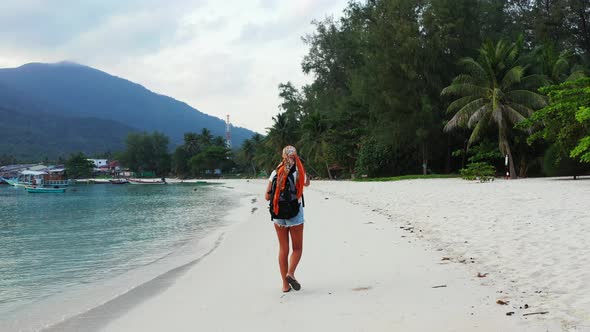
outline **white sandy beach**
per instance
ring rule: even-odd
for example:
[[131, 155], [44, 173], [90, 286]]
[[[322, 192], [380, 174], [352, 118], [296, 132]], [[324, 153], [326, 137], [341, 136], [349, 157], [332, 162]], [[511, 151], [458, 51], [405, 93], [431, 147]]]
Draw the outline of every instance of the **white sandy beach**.
[[[339, 182], [313, 182], [306, 190], [304, 254], [296, 276], [304, 287], [298, 292], [282, 293], [277, 261], [277, 240], [262, 195], [266, 181], [225, 180], [226, 185], [244, 193], [248, 203], [233, 211], [231, 218], [241, 221], [226, 231], [218, 247], [200, 261], [176, 276], [168, 287], [131, 308], [106, 310], [100, 315], [81, 317], [74, 326], [99, 327], [105, 331], [476, 331], [590, 331], [590, 217], [587, 212], [590, 193], [590, 181], [543, 179], [504, 181], [483, 184], [454, 179], [373, 183]], [[500, 299], [510, 303], [501, 306], [495, 302]]]

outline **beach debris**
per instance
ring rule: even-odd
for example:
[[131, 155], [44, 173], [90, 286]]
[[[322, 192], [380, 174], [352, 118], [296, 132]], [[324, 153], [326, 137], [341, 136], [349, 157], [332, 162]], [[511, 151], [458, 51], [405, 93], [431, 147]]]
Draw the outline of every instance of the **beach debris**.
[[323, 199], [327, 200], [330, 198], [326, 197]]
[[527, 305], [526, 303], [525, 305], [520, 307], [520, 309], [524, 309], [522, 308], [527, 309], [529, 308], [529, 307], [528, 303]]
[[444, 261], [449, 261], [452, 259], [448, 257], [442, 257], [443, 258], [440, 260]]
[[447, 287], [446, 283], [445, 285], [440, 285], [434, 286], [431, 288], [446, 288]]
[[440, 248], [435, 251], [443, 251], [443, 249], [440, 249]]
[[506, 301], [499, 299], [496, 302], [497, 304], [502, 305], [508, 305], [510, 301]]
[[365, 286], [367, 287], [357, 287], [352, 289], [352, 291], [367, 291], [371, 289], [373, 287], [369, 286]]
[[480, 278], [484, 278], [488, 276], [488, 273], [483, 273], [483, 274], [478, 272], [477, 277]]
[[375, 223], [370, 221], [365, 223], [363, 224], [373, 224]]
[[523, 316], [538, 315], [542, 315], [550, 313], [547, 311], [543, 311], [541, 312], [536, 312], [523, 314]]
[[258, 208], [257, 207], [253, 207], [251, 211], [252, 215]]
[[512, 310], [511, 312], [507, 312], [506, 314], [507, 316], [511, 316], [515, 314], [514, 313]]
[[257, 198], [252, 198], [251, 201], [252, 205], [253, 204], [257, 202]]
[[459, 263], [466, 263], [466, 260], [464, 259], [460, 260], [459, 259]]

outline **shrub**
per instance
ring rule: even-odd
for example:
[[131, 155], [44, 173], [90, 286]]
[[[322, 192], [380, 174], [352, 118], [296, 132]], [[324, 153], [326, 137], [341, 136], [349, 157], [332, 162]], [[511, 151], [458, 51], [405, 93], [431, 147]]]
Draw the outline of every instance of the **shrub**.
[[494, 166], [484, 162], [475, 162], [468, 165], [468, 166], [460, 171], [461, 177], [466, 180], [478, 180], [481, 182], [494, 181], [495, 170]]

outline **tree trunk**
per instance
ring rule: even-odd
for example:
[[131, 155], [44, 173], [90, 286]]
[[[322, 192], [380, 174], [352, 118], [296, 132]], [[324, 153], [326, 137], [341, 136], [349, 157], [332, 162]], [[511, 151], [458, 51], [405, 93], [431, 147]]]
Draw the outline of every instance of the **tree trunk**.
[[509, 175], [512, 180], [517, 178], [516, 170], [515, 169], [513, 157], [511, 151], [509, 140], [508, 141], [507, 124], [503, 121], [499, 123], [498, 122], [499, 146], [502, 153], [508, 156], [509, 171]]
[[583, 47], [589, 55], [590, 53], [590, 33], [588, 25], [587, 19], [584, 8], [583, 7], [579, 9], [579, 15], [581, 28], [581, 32], [584, 46]]
[[445, 169], [445, 173], [447, 173], [447, 174], [451, 172], [451, 157], [452, 155], [450, 141], [450, 137], [451, 136], [447, 135], [447, 155]]
[[325, 163], [328, 174], [330, 180], [333, 180], [329, 167], [327, 161]]
[[424, 143], [422, 145], [422, 163], [423, 175], [427, 175], [427, 169], [428, 161], [426, 157], [426, 147]]
[[507, 141], [506, 140], [505, 146], [506, 154], [508, 155], [509, 171], [511, 180], [512, 179], [516, 179], [517, 177], [516, 171], [514, 165], [513, 158], [510, 147]]
[[522, 178], [527, 178], [528, 166], [526, 162], [526, 158], [525, 157], [521, 157], [520, 159], [519, 172], [519, 177]]

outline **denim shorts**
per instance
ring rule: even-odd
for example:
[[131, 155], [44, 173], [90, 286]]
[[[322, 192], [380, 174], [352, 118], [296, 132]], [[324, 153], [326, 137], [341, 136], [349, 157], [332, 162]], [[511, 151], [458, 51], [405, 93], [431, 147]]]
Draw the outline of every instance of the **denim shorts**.
[[285, 227], [289, 227], [296, 226], [300, 225], [304, 223], [304, 210], [303, 206], [300, 206], [299, 212], [295, 217], [288, 219], [273, 219], [274, 223], [280, 226]]

